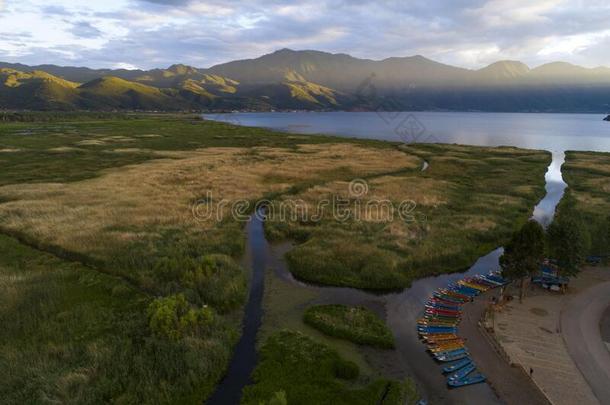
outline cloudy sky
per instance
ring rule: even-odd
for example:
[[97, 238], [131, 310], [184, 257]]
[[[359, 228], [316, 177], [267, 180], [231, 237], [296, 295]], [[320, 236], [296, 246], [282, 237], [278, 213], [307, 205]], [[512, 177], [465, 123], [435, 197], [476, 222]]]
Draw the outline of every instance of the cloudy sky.
[[442, 62], [476, 69], [499, 59], [519, 59], [532, 66], [555, 60], [562, 60], [591, 67], [602, 65], [610, 66], [610, 2], [606, 0], [398, 0], [308, 0], [298, 1], [256, 0], [243, 1], [227, 0], [96, 0], [84, 1], [53, 0], [0, 0], [0, 61], [34, 64], [51, 63], [63, 65], [140, 68], [165, 67], [177, 62], [204, 67], [235, 59], [256, 57], [281, 48], [321, 50], [374, 59], [420, 54]]

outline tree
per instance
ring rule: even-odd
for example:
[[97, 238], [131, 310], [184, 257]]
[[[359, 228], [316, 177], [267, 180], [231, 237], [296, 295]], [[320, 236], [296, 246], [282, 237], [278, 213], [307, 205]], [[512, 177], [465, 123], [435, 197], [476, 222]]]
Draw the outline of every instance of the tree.
[[561, 213], [549, 227], [548, 232], [549, 251], [556, 260], [561, 273], [568, 276], [576, 276], [580, 270], [580, 266], [584, 263], [590, 248], [590, 236], [581, 218], [572, 211]]
[[596, 255], [605, 256], [610, 254], [610, 216], [609, 216], [602, 221], [594, 228], [592, 238], [592, 247], [591, 252]]
[[148, 307], [149, 325], [150, 330], [158, 337], [165, 338], [176, 341], [188, 336], [198, 336], [203, 334], [208, 326], [212, 323], [214, 316], [213, 310], [206, 306], [199, 308], [193, 308], [186, 299], [183, 293], [166, 297], [157, 298], [150, 303]]
[[511, 280], [520, 280], [520, 303], [523, 299], [524, 287], [524, 278], [537, 272], [544, 256], [544, 249], [545, 235], [542, 226], [534, 220], [530, 220], [519, 230], [514, 233], [509, 243], [505, 246], [504, 253], [500, 258], [500, 262], [503, 276]]

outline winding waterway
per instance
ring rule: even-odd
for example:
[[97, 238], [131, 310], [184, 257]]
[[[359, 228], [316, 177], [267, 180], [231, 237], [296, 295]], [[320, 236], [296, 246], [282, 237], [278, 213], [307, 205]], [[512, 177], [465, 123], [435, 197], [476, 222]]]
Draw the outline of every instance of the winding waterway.
[[[415, 281], [411, 287], [400, 292], [381, 296], [350, 288], [312, 286], [295, 280], [287, 269], [283, 256], [291, 246], [285, 245], [270, 247], [265, 239], [261, 215], [253, 215], [247, 225], [247, 252], [244, 264], [252, 270], [251, 290], [244, 316], [242, 336], [237, 345], [226, 376], [208, 402], [212, 404], [238, 404], [242, 388], [250, 382], [250, 374], [256, 363], [256, 334], [261, 322], [264, 279], [265, 268], [273, 261], [277, 276], [292, 283], [294, 287], [314, 289], [319, 292], [319, 301], [366, 306], [376, 310], [384, 308], [387, 321], [396, 339], [395, 362], [417, 380], [419, 389], [424, 397], [434, 403], [502, 403], [486, 383], [448, 391], [438, 368], [419, 341], [414, 326], [425, 301], [434, 290], [466, 276], [485, 273], [498, 269], [502, 248], [497, 249], [479, 258], [467, 272], [425, 278]], [[583, 114], [487, 114], [465, 113], [419, 113], [401, 113], [404, 119], [423, 127], [423, 139], [431, 142], [494, 146], [506, 145], [550, 150], [553, 158], [546, 174], [546, 195], [533, 209], [533, 218], [545, 226], [552, 220], [556, 207], [567, 187], [560, 173], [566, 150], [587, 150], [610, 151], [610, 125], [602, 122], [600, 117]], [[281, 113], [229, 114], [205, 117], [248, 126], [259, 126], [305, 134], [322, 133], [398, 141], [397, 128], [377, 113], [339, 113]]]

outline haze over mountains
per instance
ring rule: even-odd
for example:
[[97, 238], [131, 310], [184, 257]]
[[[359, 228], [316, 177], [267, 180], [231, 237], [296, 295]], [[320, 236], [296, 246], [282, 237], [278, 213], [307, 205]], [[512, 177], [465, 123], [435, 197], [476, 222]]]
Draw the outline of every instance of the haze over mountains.
[[400, 110], [517, 111], [580, 112], [608, 112], [610, 108], [610, 68], [602, 67], [590, 69], [561, 62], [555, 62], [532, 68], [518, 61], [500, 61], [478, 70], [465, 69], [439, 63], [420, 56], [390, 58], [379, 61], [355, 58], [345, 54], [333, 54], [315, 51], [296, 51], [285, 49], [255, 59], [235, 61], [203, 69], [177, 64], [166, 69], [140, 70], [91, 69], [80, 67], [63, 67], [51, 65], [30, 66], [0, 62], [0, 109], [65, 110], [229, 110], [240, 109], [259, 110], [324, 109], [359, 110]]

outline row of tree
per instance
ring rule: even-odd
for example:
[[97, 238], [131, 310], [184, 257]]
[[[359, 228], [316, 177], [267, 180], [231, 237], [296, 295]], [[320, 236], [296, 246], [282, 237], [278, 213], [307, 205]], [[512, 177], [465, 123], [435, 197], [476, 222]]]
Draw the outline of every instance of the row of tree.
[[[558, 214], [546, 231], [536, 220], [529, 220], [523, 227], [514, 233], [510, 241], [505, 247], [504, 253], [500, 260], [503, 275], [510, 280], [520, 280], [520, 301], [523, 297], [523, 288], [525, 279], [539, 273], [544, 258], [549, 257], [554, 259], [561, 275], [566, 276], [576, 276], [591, 250], [592, 246], [592, 238], [589, 228], [582, 217], [576, 209], [572, 200], [568, 198], [563, 202]], [[594, 233], [595, 242], [593, 245], [596, 250], [607, 248], [610, 244], [610, 216], [603, 223], [597, 224]]]

